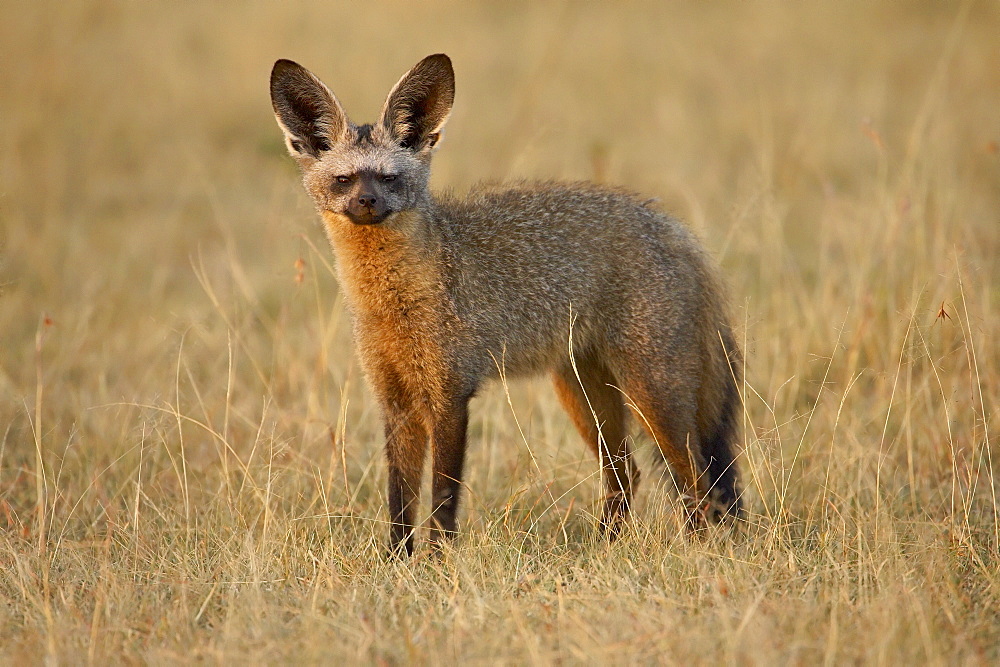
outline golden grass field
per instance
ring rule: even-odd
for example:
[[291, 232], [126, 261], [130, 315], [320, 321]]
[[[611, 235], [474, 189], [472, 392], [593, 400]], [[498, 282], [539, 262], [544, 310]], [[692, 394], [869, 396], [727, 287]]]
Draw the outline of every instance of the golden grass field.
[[[1, 663], [485, 663], [982, 664], [1000, 661], [1000, 113], [1000, 4], [977, 2], [697, 3], [263, 3], [5, 2], [0, 8], [0, 658]], [[640, 441], [645, 477], [632, 530], [611, 546], [597, 535], [598, 469], [543, 380], [492, 387], [473, 403], [461, 537], [440, 557], [391, 562], [382, 557], [387, 533], [379, 416], [358, 368], [325, 241], [271, 113], [266, 81], [274, 59], [292, 57], [324, 78], [357, 121], [373, 120], [391, 84], [422, 56], [444, 50], [456, 63], [457, 103], [435, 162], [434, 186], [461, 191], [477, 180], [533, 177], [601, 180], [650, 194], [693, 227], [722, 264], [747, 357], [742, 469], [749, 513], [744, 526], [694, 539], [683, 535], [676, 500], [654, 478], [650, 443]]]

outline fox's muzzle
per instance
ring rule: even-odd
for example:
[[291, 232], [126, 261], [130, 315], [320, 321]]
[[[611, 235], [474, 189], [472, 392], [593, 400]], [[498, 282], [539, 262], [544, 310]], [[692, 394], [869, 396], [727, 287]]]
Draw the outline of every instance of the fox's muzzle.
[[386, 210], [380, 210], [377, 208], [363, 207], [355, 207], [351, 205], [346, 213], [346, 215], [352, 223], [360, 225], [370, 225], [382, 223], [392, 211]]
[[349, 201], [346, 213], [350, 220], [356, 224], [376, 224], [382, 222], [391, 212], [385, 197], [377, 180], [371, 174], [361, 174], [358, 180], [356, 189]]

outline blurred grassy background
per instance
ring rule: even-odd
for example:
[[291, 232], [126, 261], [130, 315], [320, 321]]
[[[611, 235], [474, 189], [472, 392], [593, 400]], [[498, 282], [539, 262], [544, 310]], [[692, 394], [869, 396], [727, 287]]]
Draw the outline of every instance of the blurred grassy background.
[[[9, 2], [0, 7], [0, 527], [3, 532], [0, 656], [81, 658], [168, 661], [187, 654], [218, 660], [352, 657], [370, 660], [507, 659], [512, 661], [673, 659], [790, 660], [993, 659], [999, 635], [995, 472], [1000, 316], [1000, 13], [997, 2], [432, 3], [245, 3]], [[654, 531], [670, 508], [654, 491], [641, 521], [647, 532], [608, 550], [591, 536], [596, 471], [543, 381], [487, 392], [474, 407], [466, 527], [450, 569], [427, 564], [413, 577], [375, 558], [384, 533], [377, 415], [353, 361], [349, 332], [318, 225], [270, 113], [266, 79], [275, 58], [294, 58], [326, 81], [356, 121], [372, 121], [392, 83], [418, 59], [446, 51], [457, 66], [457, 102], [434, 166], [433, 185], [461, 191], [477, 180], [536, 177], [601, 180], [650, 194], [697, 230], [723, 265], [748, 350], [747, 455], [743, 463], [754, 519], [748, 544], [699, 546]], [[712, 600], [701, 627], [663, 637], [660, 621], [682, 622]], [[615, 595], [615, 622], [592, 600]], [[346, 633], [342, 646], [329, 643], [329, 622]], [[421, 639], [411, 637], [413, 618], [425, 618]], [[920, 589], [935, 571], [941, 588]]]

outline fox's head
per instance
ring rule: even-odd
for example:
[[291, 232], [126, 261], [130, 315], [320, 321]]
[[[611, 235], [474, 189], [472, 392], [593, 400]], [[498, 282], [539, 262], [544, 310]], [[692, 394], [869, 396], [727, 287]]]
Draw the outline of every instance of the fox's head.
[[320, 210], [344, 218], [345, 224], [378, 224], [390, 220], [394, 213], [415, 208], [427, 197], [431, 152], [449, 115], [454, 97], [454, 75], [450, 59], [445, 54], [435, 54], [422, 60], [401, 78], [389, 94], [377, 123], [357, 126], [349, 120], [337, 99], [320, 80], [303, 67], [289, 60], [278, 60], [272, 70], [270, 82], [271, 100], [278, 124], [284, 133], [288, 150], [302, 168], [304, 185]]

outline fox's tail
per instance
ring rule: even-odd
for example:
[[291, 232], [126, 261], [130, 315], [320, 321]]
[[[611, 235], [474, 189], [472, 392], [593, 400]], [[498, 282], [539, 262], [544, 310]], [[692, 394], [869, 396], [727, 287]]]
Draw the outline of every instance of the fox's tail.
[[707, 466], [708, 485], [711, 490], [710, 497], [714, 500], [711, 512], [717, 519], [727, 515], [738, 517], [742, 512], [736, 461], [736, 449], [740, 423], [739, 415], [742, 402], [739, 387], [742, 380], [742, 356], [728, 327], [721, 335], [729, 368], [720, 369], [726, 376], [721, 379], [722, 393], [714, 429], [708, 432], [702, 442], [702, 450]]

